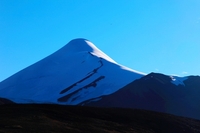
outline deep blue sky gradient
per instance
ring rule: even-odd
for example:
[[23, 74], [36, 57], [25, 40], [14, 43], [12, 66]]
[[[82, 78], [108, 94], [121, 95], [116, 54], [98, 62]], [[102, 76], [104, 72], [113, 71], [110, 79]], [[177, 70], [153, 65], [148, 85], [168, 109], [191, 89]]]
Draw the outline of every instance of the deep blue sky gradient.
[[157, 72], [167, 74], [175, 74], [180, 76], [195, 75], [200, 75], [200, 0], [122, 0], [47, 0], [0, 0], [0, 81], [56, 51], [74, 38], [85, 38], [89, 40], [117, 62], [138, 71], [146, 73]]

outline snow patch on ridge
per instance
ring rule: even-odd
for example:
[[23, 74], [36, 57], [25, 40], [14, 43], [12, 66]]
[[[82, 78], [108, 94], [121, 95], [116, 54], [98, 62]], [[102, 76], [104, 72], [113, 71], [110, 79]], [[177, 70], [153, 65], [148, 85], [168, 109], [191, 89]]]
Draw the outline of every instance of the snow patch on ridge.
[[172, 80], [171, 83], [172, 83], [178, 86], [178, 85], [182, 85], [185, 86], [184, 81], [188, 79], [188, 77], [182, 77], [174, 76], [170, 76], [171, 80]]

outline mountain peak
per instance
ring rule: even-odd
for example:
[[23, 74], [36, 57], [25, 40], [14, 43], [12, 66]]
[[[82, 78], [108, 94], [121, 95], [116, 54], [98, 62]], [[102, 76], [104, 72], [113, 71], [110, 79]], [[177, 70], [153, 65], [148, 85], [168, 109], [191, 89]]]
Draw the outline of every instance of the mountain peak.
[[[107, 60], [108, 61], [109, 61], [113, 63], [117, 63], [115, 61], [99, 49], [91, 42], [89, 40], [82, 38], [76, 38], [78, 39], [74, 39], [72, 40], [64, 46], [61, 50], [62, 51], [70, 55], [73, 54], [83, 52], [88, 52], [92, 54], [101, 58], [103, 58]], [[60, 53], [62, 53], [61, 51]]]
[[65, 47], [66, 48], [68, 52], [81, 52], [86, 51], [91, 52], [95, 50], [96, 48], [97, 47], [88, 40], [83, 38], [77, 38], [79, 39], [74, 39], [69, 42]]

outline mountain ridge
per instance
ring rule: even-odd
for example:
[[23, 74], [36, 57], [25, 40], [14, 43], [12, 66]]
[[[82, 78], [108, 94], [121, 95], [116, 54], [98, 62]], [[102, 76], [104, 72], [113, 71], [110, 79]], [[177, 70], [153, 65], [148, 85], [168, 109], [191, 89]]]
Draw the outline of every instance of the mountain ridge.
[[166, 75], [157, 73], [151, 73], [143, 77], [134, 81], [122, 88], [108, 96], [104, 96], [101, 100], [94, 102], [84, 103], [88, 106], [109, 107], [137, 108], [142, 109], [151, 110], [159, 112], [163, 112], [172, 114], [180, 116], [190, 117], [191, 118], [200, 119], [200, 100], [199, 96], [200, 92], [200, 76], [189, 76], [182, 82], [185, 84], [174, 84], [171, 76]]

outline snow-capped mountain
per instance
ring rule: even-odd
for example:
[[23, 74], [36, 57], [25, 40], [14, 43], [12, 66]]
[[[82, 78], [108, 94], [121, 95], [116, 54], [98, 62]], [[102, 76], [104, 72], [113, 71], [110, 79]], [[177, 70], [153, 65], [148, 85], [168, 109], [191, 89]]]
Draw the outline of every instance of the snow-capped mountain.
[[97, 100], [101, 98], [102, 96], [111, 94], [115, 92], [129, 83], [136, 79], [140, 78], [145, 75], [118, 64], [112, 59], [100, 50], [93, 44], [89, 41], [85, 39], [76, 39], [71, 41], [65, 46], [56, 52], [51, 55], [32, 65], [22, 70], [10, 77], [0, 83], [0, 98], [7, 98], [17, 103], [51, 103], [72, 105], [76, 105], [81, 103], [85, 101]]
[[61, 49], [51, 55], [22, 70], [1, 82], [0, 83], [0, 104], [15, 102], [16, 103], [50, 103], [68, 105], [101, 106], [99, 107], [114, 107], [135, 108], [144, 109], [168, 113], [183, 116], [200, 119], [200, 76], [194, 76], [182, 77], [163, 75], [165, 74], [151, 73], [146, 75], [128, 68], [119, 64], [112, 59], [100, 50], [92, 43], [85, 39], [76, 39], [71, 41]]

